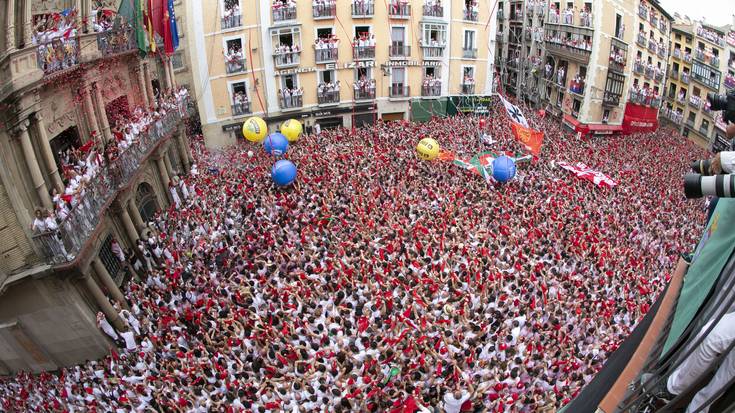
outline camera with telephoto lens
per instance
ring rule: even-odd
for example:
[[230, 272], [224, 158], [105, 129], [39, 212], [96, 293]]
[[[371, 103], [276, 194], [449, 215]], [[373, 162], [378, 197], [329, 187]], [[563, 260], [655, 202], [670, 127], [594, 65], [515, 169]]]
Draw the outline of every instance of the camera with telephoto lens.
[[684, 190], [686, 198], [700, 198], [704, 196], [714, 196], [728, 198], [735, 197], [735, 175], [727, 174], [721, 174], [712, 176], [708, 176], [692, 173], [687, 173], [684, 178]]
[[707, 99], [710, 104], [710, 109], [713, 111], [723, 111], [723, 119], [726, 123], [728, 122], [735, 123], [735, 90], [733, 90], [724, 95], [718, 95], [713, 92], [707, 93]]
[[694, 173], [706, 176], [711, 176], [710, 171], [711, 161], [707, 159], [702, 160], [696, 160], [692, 162], [691, 167]]

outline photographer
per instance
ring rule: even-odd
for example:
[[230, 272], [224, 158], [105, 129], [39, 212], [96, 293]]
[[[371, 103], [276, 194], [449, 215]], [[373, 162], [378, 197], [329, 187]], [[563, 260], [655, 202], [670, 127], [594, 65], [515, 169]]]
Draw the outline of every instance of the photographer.
[[[735, 170], [735, 144], [731, 140], [730, 150], [717, 153], [710, 161], [709, 173], [712, 175], [727, 173], [733, 173]], [[713, 197], [709, 204], [708, 221], [711, 217], [717, 205], [719, 198]], [[726, 132], [727, 139], [733, 139], [735, 136], [735, 123], [729, 123]]]

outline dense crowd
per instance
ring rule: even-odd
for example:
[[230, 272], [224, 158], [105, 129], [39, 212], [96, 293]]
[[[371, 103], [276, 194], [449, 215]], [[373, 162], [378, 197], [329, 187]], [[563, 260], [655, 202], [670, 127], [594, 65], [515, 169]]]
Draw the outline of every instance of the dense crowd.
[[[703, 226], [702, 204], [684, 199], [679, 183], [689, 161], [704, 154], [672, 130], [620, 137], [581, 139], [562, 131], [556, 121], [525, 113], [546, 135], [543, 153], [533, 162], [520, 167], [517, 178], [507, 185], [494, 185], [447, 161], [419, 162], [413, 149], [420, 138], [430, 136], [457, 155], [470, 156], [484, 150], [520, 152], [506, 119], [495, 106], [485, 133], [493, 137], [491, 146], [478, 139], [478, 118], [460, 116], [421, 123], [382, 123], [352, 132], [342, 129], [305, 136], [289, 149], [288, 157], [299, 166], [297, 183], [285, 189], [274, 187], [269, 175], [273, 159], [254, 146], [245, 145], [211, 153], [198, 142], [192, 144], [197, 166], [170, 188], [180, 201], [153, 220], [138, 246], [146, 261], [127, 255], [142, 276], [125, 285], [126, 303], [114, 303], [127, 327], [117, 332], [102, 315], [99, 326], [121, 345], [110, 357], [50, 374], [0, 379], [0, 399], [5, 410], [44, 411], [342, 412], [361, 411], [408, 412], [422, 411], [535, 412], [567, 404], [594, 375], [649, 308], [669, 278], [678, 254], [690, 252]], [[620, 183], [613, 189], [600, 189], [555, 166], [557, 161], [583, 162]]]

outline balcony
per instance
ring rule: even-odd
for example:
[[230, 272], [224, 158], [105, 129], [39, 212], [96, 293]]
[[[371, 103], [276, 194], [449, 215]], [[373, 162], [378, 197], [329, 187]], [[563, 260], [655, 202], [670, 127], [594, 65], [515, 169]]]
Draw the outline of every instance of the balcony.
[[392, 3], [388, 6], [389, 10], [389, 14], [390, 18], [397, 19], [409, 19], [411, 15], [411, 4], [406, 4]]
[[735, 76], [728, 74], [727, 74], [724, 79], [724, 86], [729, 89], [735, 89]]
[[444, 44], [430, 44], [432, 45], [422, 43], [421, 46], [423, 53], [423, 59], [427, 60], [428, 59], [442, 59], [443, 55], [446, 45]]
[[443, 18], [444, 14], [444, 9], [442, 5], [438, 4], [433, 4], [435, 5], [424, 5], [423, 8], [423, 16], [426, 17]]
[[702, 99], [698, 96], [694, 95], [691, 95], [688, 100], [689, 105], [695, 108], [700, 109], [702, 103]]
[[340, 100], [340, 90], [332, 90], [330, 91], [326, 91], [318, 92], [317, 95], [318, 100], [318, 104], [321, 105], [339, 104]]
[[548, 14], [547, 21], [548, 23], [555, 24], [561, 24], [561, 19], [559, 14], [557, 13], [559, 12], [551, 12]]
[[663, 71], [659, 71], [654, 73], [654, 80], [656, 83], [660, 83], [663, 81], [664, 77]]
[[354, 0], [352, 3], [352, 18], [363, 18], [372, 17], [374, 14], [374, 0]]
[[318, 48], [315, 44], [315, 60], [317, 64], [336, 62], [338, 59], [338, 47]]
[[687, 99], [685, 94], [679, 94], [676, 99], [676, 100], [678, 103], [683, 105], [686, 104]]
[[621, 96], [620, 94], [607, 91], [605, 91], [603, 95], [603, 105], [608, 106], [619, 106], [620, 102]]
[[357, 61], [362, 60], [375, 60], [375, 46], [355, 46], [353, 49], [353, 60]]
[[657, 53], [660, 58], [665, 58], [667, 54], [667, 50], [665, 46], [659, 45], [657, 49]]
[[655, 27], [658, 26], [659, 21], [657, 16], [656, 16], [652, 14], [651, 17], [650, 21], [651, 25]]
[[231, 105], [232, 116], [240, 116], [245, 115], [250, 113], [250, 104], [249, 100], [244, 100], [246, 101], [242, 102]]
[[79, 64], [80, 60], [80, 56], [79, 37], [71, 37], [67, 39], [57, 38], [52, 41], [40, 44], [36, 46], [37, 50], [37, 58], [38, 68], [42, 70], [46, 76], [52, 73], [73, 68]]
[[644, 69], [644, 76], [648, 79], [653, 79], [655, 71], [651, 68], [649, 67]]
[[478, 50], [476, 48], [472, 49], [468, 49], [464, 48], [462, 50], [462, 55], [464, 59], [476, 59]]
[[582, 63], [588, 64], [591, 53], [591, 45], [583, 43], [581, 36], [586, 35], [589, 31], [588, 29], [570, 28], [565, 28], [565, 31], [561, 34], [570, 36], [566, 38], [551, 38], [547, 36], [545, 43], [547, 52]]
[[719, 67], [720, 63], [720, 61], [719, 57], [713, 55], [713, 56], [710, 57], [710, 65], [714, 66], [715, 67]]
[[275, 53], [274, 55], [275, 67], [280, 69], [281, 68], [285, 68], [297, 66], [300, 64], [300, 57], [301, 51], [291, 52]]
[[680, 113], [672, 109], [665, 108], [661, 108], [660, 112], [661, 116], [662, 116], [668, 119], [672, 122], [680, 126], [683, 120], [683, 115]]
[[640, 32], [637, 36], [636, 41], [637, 44], [642, 47], [645, 47], [647, 43], [647, 41], [646, 37], [644, 33]]
[[463, 20], [468, 21], [477, 22], [478, 20], [478, 12], [475, 10], [470, 10], [465, 8], [463, 11]]
[[296, 20], [297, 16], [296, 7], [295, 5], [289, 6], [275, 6], [275, 4], [272, 8], [272, 18], [274, 23], [278, 23]]
[[410, 87], [401, 83], [399, 84], [392, 84], [389, 88], [389, 98], [406, 98], [410, 97]]
[[514, 22], [522, 22], [524, 15], [523, 11], [518, 9], [517, 8], [515, 12], [511, 11], [511, 15], [510, 16], [509, 21]]
[[223, 17], [221, 20], [221, 26], [222, 30], [230, 29], [242, 26], [241, 18], [241, 14], [234, 14], [232, 15]]
[[659, 23], [659, 31], [660, 31], [665, 34], [667, 34], [668, 30], [668, 27], [663, 18]]
[[669, 73], [669, 77], [672, 79], [677, 80], [679, 79], [679, 72], [676, 70], [671, 70]]
[[297, 109], [303, 107], [303, 96], [299, 94], [300, 95], [285, 95], [279, 96], [279, 107], [283, 110]]
[[692, 55], [689, 53], [685, 53], [684, 52], [683, 59], [686, 63], [692, 63]]
[[580, 15], [579, 20], [579, 25], [582, 27], [592, 28], [593, 16], [591, 13], [582, 12]]
[[696, 49], [695, 48], [694, 53], [695, 58], [699, 60], [704, 62], [705, 60], [705, 51], [702, 49]]
[[638, 13], [640, 17], [644, 20], [648, 20], [648, 8], [642, 4], [639, 4], [639, 8]]
[[675, 48], [672, 52], [672, 56], [677, 59], [681, 60], [682, 58], [682, 54], [681, 49], [677, 48]]
[[651, 40], [649, 40], [648, 43], [648, 48], [652, 53], [656, 53], [657, 49], [657, 45], [655, 41]]
[[585, 86], [584, 82], [576, 83], [573, 80], [568, 89], [570, 93], [577, 94], [575, 95], [583, 96], [585, 91]]
[[686, 72], [682, 72], [680, 78], [681, 82], [686, 83], [684, 84], [689, 84], [690, 80], [690, 77], [688, 73]]
[[436, 97], [441, 96], [441, 90], [442, 86], [441, 81], [432, 80], [430, 84], [424, 84], [422, 87], [422, 91], [421, 95], [424, 97]]
[[34, 235], [32, 239], [45, 262], [52, 264], [61, 264], [73, 261], [87, 243], [104, 215], [104, 211], [119, 191], [127, 186], [138, 172], [158, 144], [178, 130], [181, 120], [181, 111], [171, 110], [158, 121], [151, 124], [147, 131], [138, 134], [138, 143], [121, 152], [118, 157], [101, 167], [94, 179], [90, 180], [75, 205], [64, 220], [59, 223], [59, 229]]
[[133, 28], [126, 29], [110, 30], [98, 33], [97, 38], [98, 49], [103, 57], [104, 57], [136, 50], [138, 49]]
[[354, 101], [369, 100], [375, 100], [376, 94], [375, 83], [371, 83], [369, 86], [361, 87], [355, 84], [354, 93]]
[[627, 49], [628, 45], [624, 42], [616, 38], [611, 38], [611, 50], [609, 58], [609, 67], [614, 70], [618, 72], [624, 72], [625, 68], [627, 64]]
[[323, 4], [313, 4], [313, 19], [316, 20], [333, 19], [336, 15], [336, 4], [334, 1], [330, 1]]
[[711, 109], [710, 104], [707, 102], [705, 102], [702, 108], [702, 113], [708, 117], [710, 118], [714, 118], [714, 113]]
[[237, 73], [245, 71], [246, 66], [245, 63], [245, 59], [242, 57], [229, 57], [225, 56], [225, 65], [226, 73], [229, 74]]
[[546, 7], [545, 4], [537, 4], [535, 10], [537, 16], [542, 17], [543, 17], [546, 11]]
[[462, 83], [461, 86], [461, 93], [467, 95], [474, 95], [475, 93], [475, 84], [474, 82], [468, 83]]
[[389, 57], [394, 58], [402, 58], [404, 59], [410, 56], [410, 46], [399, 44], [394, 44], [389, 47]]
[[649, 95], [631, 88], [629, 91], [629, 101], [634, 104], [643, 105], [654, 107], [660, 106], [661, 101], [660, 97]]

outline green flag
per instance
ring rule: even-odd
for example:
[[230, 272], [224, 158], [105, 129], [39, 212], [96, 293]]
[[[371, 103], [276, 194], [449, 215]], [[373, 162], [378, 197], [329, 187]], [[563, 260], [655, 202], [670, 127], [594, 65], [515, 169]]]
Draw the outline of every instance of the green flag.
[[122, 21], [116, 21], [115, 27], [119, 24], [123, 27], [131, 26], [133, 30], [137, 45], [141, 55], [146, 55], [149, 50], [144, 23], [143, 3], [139, 0], [122, 0], [118, 10], [118, 17]]

